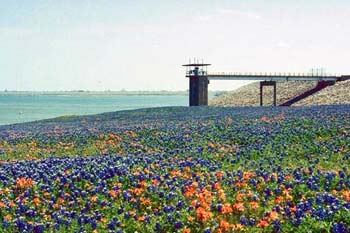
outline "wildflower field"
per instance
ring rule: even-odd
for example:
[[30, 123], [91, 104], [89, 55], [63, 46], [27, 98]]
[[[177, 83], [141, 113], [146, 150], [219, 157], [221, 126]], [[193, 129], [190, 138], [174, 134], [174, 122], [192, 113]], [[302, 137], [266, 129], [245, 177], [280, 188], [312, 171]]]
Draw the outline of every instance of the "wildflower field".
[[6, 126], [0, 126], [0, 232], [206, 232], [350, 232], [350, 105], [335, 106], [284, 108], [256, 108], [174, 107], [137, 110], [78, 117], [64, 117], [37, 122]]

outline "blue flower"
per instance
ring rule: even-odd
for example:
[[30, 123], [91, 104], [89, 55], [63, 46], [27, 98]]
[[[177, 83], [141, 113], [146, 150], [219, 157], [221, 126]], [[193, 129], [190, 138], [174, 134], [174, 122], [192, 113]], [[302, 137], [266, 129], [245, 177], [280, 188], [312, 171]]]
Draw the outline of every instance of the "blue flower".
[[347, 229], [346, 225], [343, 223], [338, 223], [334, 225], [333, 225], [331, 229], [331, 232], [334, 233], [348, 233], [349, 231]]
[[183, 227], [183, 223], [181, 222], [176, 222], [175, 225], [176, 230], [177, 229], [181, 229]]

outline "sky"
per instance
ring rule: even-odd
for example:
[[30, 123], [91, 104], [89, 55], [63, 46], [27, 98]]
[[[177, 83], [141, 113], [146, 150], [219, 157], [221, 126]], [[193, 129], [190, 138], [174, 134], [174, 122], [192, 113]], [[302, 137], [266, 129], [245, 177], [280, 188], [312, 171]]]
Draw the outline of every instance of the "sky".
[[[181, 90], [189, 89], [182, 65], [195, 57], [211, 64], [208, 71], [249, 72], [306, 72], [310, 69], [322, 67], [329, 73], [350, 74], [350, 1], [346, 0], [226, 0], [178, 0], [174, 1], [154, 0], [113, 0], [0, 0], [0, 90], [54, 91], [67, 90]], [[226, 90], [235, 89], [245, 83], [238, 81], [211, 81], [209, 90]]]

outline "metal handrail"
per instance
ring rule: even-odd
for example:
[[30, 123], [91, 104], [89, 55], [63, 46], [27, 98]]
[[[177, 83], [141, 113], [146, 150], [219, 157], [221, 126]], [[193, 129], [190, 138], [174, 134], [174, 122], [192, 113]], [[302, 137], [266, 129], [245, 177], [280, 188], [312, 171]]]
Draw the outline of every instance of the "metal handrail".
[[339, 76], [335, 74], [319, 73], [321, 74], [309, 73], [303, 73], [287, 72], [289, 73], [283, 72], [285, 73], [277, 72], [272, 73], [271, 71], [270, 73], [264, 72], [266, 73], [259, 72], [261, 73], [255, 72], [207, 72], [207, 75], [211, 75], [224, 76], [262, 76], [281, 77], [327, 77], [337, 77]]

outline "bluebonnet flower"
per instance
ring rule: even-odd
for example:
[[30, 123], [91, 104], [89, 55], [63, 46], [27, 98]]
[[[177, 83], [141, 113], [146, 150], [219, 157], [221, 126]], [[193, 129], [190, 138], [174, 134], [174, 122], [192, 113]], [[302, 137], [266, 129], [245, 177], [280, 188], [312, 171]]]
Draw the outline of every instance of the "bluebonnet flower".
[[183, 227], [183, 223], [181, 222], [176, 222], [175, 225], [176, 230], [177, 229], [181, 229]]
[[346, 233], [350, 231], [347, 230], [347, 226], [343, 223], [338, 223], [334, 225], [333, 225], [331, 229], [331, 232], [334, 233]]

